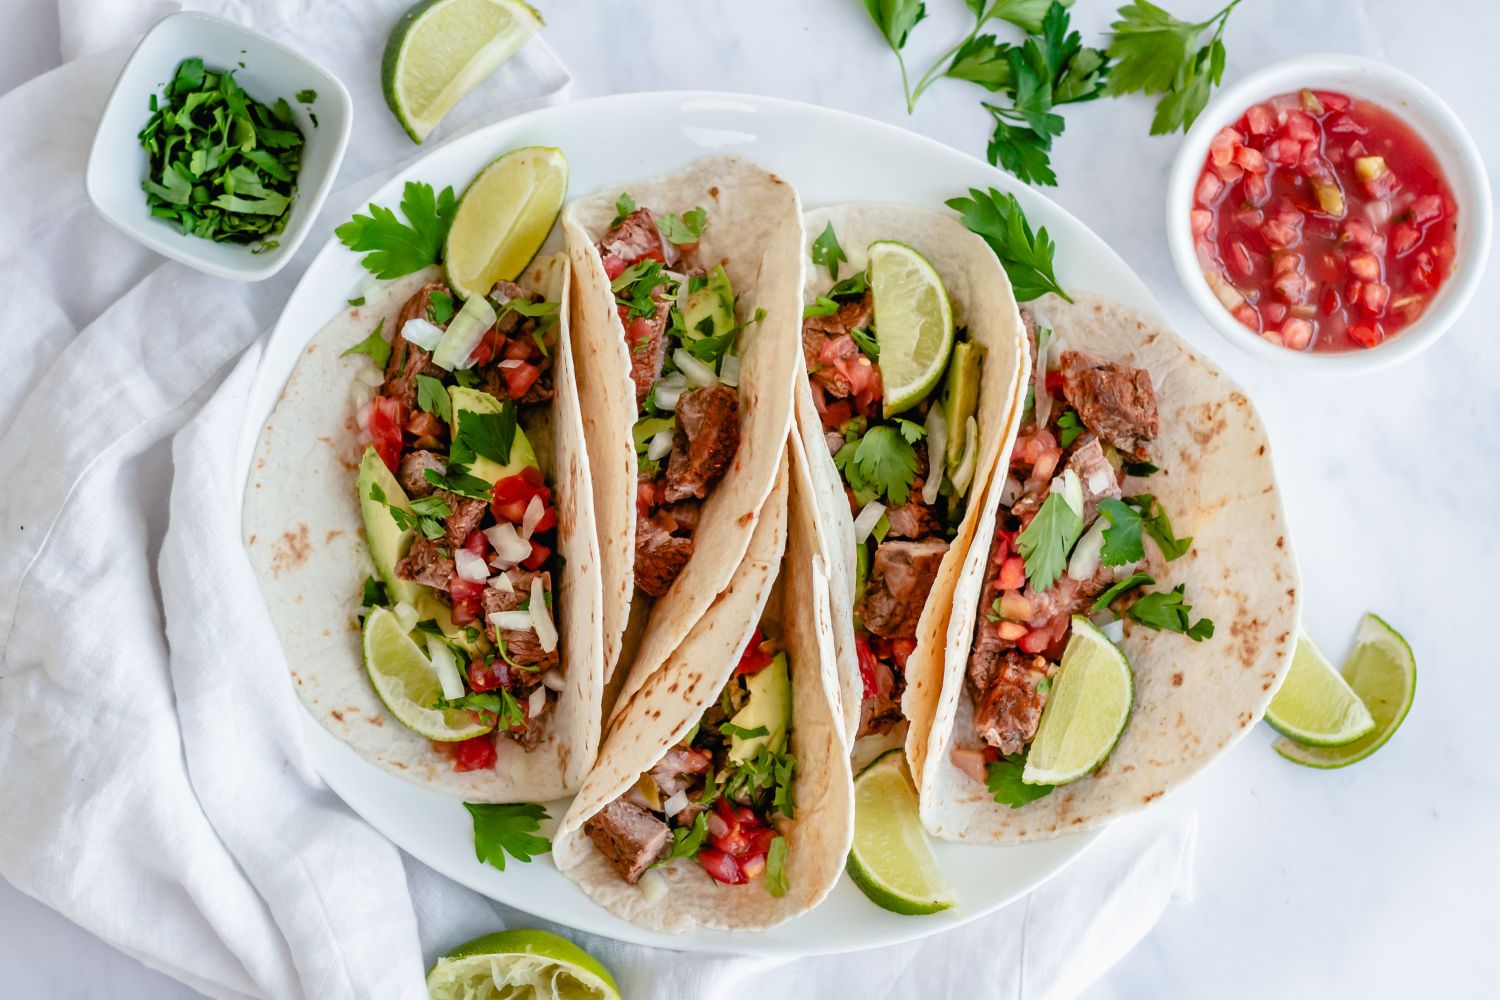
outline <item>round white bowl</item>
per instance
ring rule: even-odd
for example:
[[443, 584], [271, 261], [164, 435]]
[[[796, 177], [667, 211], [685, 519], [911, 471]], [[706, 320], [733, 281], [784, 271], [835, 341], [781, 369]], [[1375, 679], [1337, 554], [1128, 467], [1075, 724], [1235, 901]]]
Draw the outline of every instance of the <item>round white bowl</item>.
[[[1455, 113], [1430, 89], [1406, 73], [1370, 59], [1342, 54], [1323, 54], [1297, 58], [1270, 65], [1223, 89], [1207, 106], [1185, 138], [1177, 154], [1168, 183], [1166, 225], [1171, 256], [1185, 290], [1211, 326], [1238, 348], [1286, 368], [1340, 374], [1368, 372], [1411, 358], [1438, 340], [1464, 312], [1483, 275], [1492, 235], [1492, 200], [1481, 154]], [[1194, 189], [1214, 136], [1259, 101], [1303, 88], [1334, 90], [1380, 104], [1400, 116], [1429, 145], [1447, 179], [1457, 204], [1455, 265], [1426, 310], [1415, 322], [1373, 348], [1334, 353], [1291, 350], [1258, 337], [1233, 318], [1211, 291], [1196, 256], [1190, 220]]]

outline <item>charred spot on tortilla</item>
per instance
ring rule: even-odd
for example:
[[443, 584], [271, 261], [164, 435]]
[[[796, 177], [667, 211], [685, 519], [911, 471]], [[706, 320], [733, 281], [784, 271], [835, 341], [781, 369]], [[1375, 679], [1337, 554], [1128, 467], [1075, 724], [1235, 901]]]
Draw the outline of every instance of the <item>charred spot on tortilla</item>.
[[1177, 672], [1172, 675], [1171, 681], [1172, 687], [1180, 687], [1184, 680], [1184, 674], [1181, 672]]

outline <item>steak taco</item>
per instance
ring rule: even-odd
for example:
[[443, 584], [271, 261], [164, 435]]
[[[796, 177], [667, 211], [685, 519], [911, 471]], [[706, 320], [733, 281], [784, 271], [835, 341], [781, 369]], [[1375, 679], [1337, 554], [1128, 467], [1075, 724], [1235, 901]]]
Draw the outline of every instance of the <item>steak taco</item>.
[[[1049, 295], [1023, 313], [1035, 373], [1021, 410], [1018, 435], [989, 486], [998, 502], [989, 504], [955, 590], [940, 697], [919, 776], [922, 818], [932, 832], [944, 838], [1012, 842], [1090, 828], [1149, 803], [1227, 750], [1263, 712], [1294, 650], [1299, 608], [1298, 580], [1263, 428], [1246, 396], [1160, 325], [1106, 300], [1082, 297], [1075, 305]], [[1092, 623], [1117, 642], [1133, 676], [1133, 706], [1118, 741], [1093, 773], [1058, 787], [1024, 784], [1026, 755], [1044, 720], [1072, 634]]]
[[738, 157], [718, 156], [701, 160], [677, 173], [594, 195], [569, 206], [563, 224], [574, 271], [575, 344], [586, 440], [594, 471], [594, 492], [603, 570], [606, 677], [615, 670], [633, 603], [638, 619], [649, 604], [650, 622], [636, 651], [631, 675], [611, 682], [625, 699], [667, 658], [726, 585], [743, 556], [770, 488], [791, 421], [792, 372], [799, 307], [801, 226], [797, 195], [786, 181]]
[[829, 584], [811, 538], [815, 515], [806, 483], [792, 484], [790, 525], [787, 516], [787, 474], [785, 465], [744, 556], [728, 587], [670, 658], [618, 710], [605, 747], [554, 838], [553, 858], [591, 897], [621, 917], [654, 930], [678, 932], [697, 927], [738, 930], [763, 929], [806, 911], [825, 897], [839, 877], [853, 832], [852, 781], [839, 711], [827, 596]]
[[919, 722], [936, 700], [944, 632], [958, 568], [982, 514], [981, 498], [1005, 441], [1024, 374], [1020, 319], [1007, 276], [986, 244], [950, 216], [901, 205], [843, 205], [809, 212], [804, 221], [815, 266], [806, 282], [796, 420], [818, 493], [821, 540], [832, 570], [834, 630], [842, 683], [841, 703], [848, 740], [888, 733], [908, 716]]
[[435, 267], [395, 281], [325, 327], [309, 344], [261, 437], [245, 510], [249, 546], [300, 695], [314, 716], [363, 755], [401, 776], [472, 801], [537, 801], [576, 791], [598, 750], [603, 687], [599, 563], [569, 337], [565, 255], [535, 261], [518, 283], [499, 281], [489, 294], [460, 301]]

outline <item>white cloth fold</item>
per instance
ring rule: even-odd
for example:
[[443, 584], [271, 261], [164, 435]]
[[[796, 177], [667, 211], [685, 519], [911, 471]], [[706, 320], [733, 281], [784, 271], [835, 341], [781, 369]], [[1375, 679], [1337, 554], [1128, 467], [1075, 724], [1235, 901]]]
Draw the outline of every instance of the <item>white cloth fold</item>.
[[[264, 331], [320, 241], [315, 237], [277, 279], [251, 286], [210, 278], [155, 257], [109, 227], [88, 205], [81, 178], [97, 114], [134, 37], [175, 4], [60, 0], [58, 19], [66, 64], [0, 97], [0, 134], [27, 139], [0, 146], [0, 265], [11, 280], [3, 305], [6, 356], [0, 372], [0, 638], [0, 876], [141, 961], [213, 997], [420, 998], [422, 968], [438, 953], [482, 931], [541, 922], [472, 894], [401, 854], [342, 805], [310, 769], [298, 735], [301, 713], [240, 543], [232, 451]], [[569, 933], [613, 967], [631, 997], [718, 996], [771, 989], [798, 996], [813, 988], [870, 996], [935, 995], [970, 980], [990, 995], [1069, 997], [1100, 973], [1151, 926], [1191, 867], [1193, 824], [1170, 813], [1121, 825], [1070, 869], [1024, 902], [947, 935], [879, 952], [789, 964], [718, 956], [675, 955]], [[218, 11], [304, 49], [339, 73], [355, 96], [357, 125], [337, 190], [316, 228], [324, 234], [385, 176], [417, 154], [382, 106], [373, 58], [404, 1], [241, 2], [222, 3]], [[549, 49], [537, 39], [456, 109], [439, 139], [491, 118], [561, 96], [569, 76]]]

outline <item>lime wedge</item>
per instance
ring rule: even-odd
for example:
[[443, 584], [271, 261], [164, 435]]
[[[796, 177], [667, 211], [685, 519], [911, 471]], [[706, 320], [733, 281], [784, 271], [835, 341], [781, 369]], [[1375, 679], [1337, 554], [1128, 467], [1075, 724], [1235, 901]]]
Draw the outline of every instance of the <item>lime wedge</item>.
[[610, 972], [592, 956], [564, 938], [550, 932], [533, 929], [517, 929], [493, 933], [468, 942], [439, 959], [428, 973], [427, 984], [431, 1000], [477, 1000], [483, 998], [526, 1000], [620, 1000], [620, 991]]
[[422, 0], [404, 14], [388, 38], [382, 62], [382, 84], [386, 102], [412, 139], [421, 144], [456, 102], [518, 50], [544, 24], [538, 12], [520, 0]]
[[920, 253], [905, 244], [882, 240], [869, 246], [869, 279], [873, 300], [875, 334], [879, 349], [879, 366], [884, 389], [884, 412], [887, 417], [905, 411], [924, 399], [943, 375], [953, 345], [954, 327], [950, 301], [938, 273]]
[[522, 147], [498, 157], [475, 178], [462, 195], [443, 252], [448, 282], [464, 299], [487, 294], [498, 280], [512, 280], [522, 273], [546, 239], [560, 211], [567, 190], [568, 172], [566, 158], [560, 149], [546, 147]]
[[1334, 747], [1308, 747], [1286, 738], [1279, 738], [1273, 745], [1279, 754], [1297, 763], [1318, 768], [1343, 767], [1368, 757], [1385, 744], [1400, 726], [1412, 704], [1416, 680], [1414, 657], [1410, 647], [1398, 632], [1375, 614], [1366, 614], [1357, 633], [1355, 648], [1342, 668], [1342, 676], [1367, 709], [1374, 722], [1374, 730], [1346, 745]]
[[1265, 720], [1283, 734], [1301, 744], [1309, 746], [1343, 746], [1368, 734], [1376, 725], [1368, 709], [1339, 673], [1320, 652], [1304, 631], [1299, 636], [1290, 671], [1266, 710]]
[[445, 742], [461, 741], [490, 732], [494, 726], [477, 723], [471, 713], [461, 710], [439, 710], [430, 707], [442, 696], [441, 684], [428, 659], [402, 628], [393, 612], [385, 608], [375, 608], [366, 619], [363, 628], [363, 656], [367, 672], [377, 694], [397, 721], [431, 741]]
[[1072, 617], [1072, 633], [1055, 677], [1022, 776], [1023, 783], [1058, 785], [1074, 781], [1090, 773], [1106, 759], [1119, 739], [1131, 712], [1134, 690], [1132, 673], [1124, 654], [1084, 617]]
[[872, 902], [887, 910], [908, 915], [930, 914], [950, 908], [956, 901], [938, 871], [919, 818], [917, 795], [900, 748], [885, 752], [868, 765], [855, 779], [856, 820], [853, 841], [846, 867], [851, 879]]

